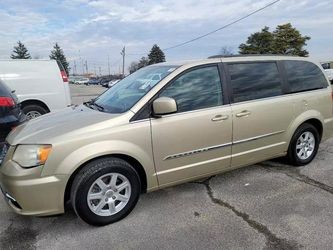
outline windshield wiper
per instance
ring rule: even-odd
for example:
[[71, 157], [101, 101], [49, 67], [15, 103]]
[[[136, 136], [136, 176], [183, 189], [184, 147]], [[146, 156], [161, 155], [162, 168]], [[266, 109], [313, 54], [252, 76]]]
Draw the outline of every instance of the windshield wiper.
[[92, 100], [88, 101], [83, 103], [83, 104], [88, 107], [95, 110], [97, 109], [93, 108], [93, 106], [97, 108], [98, 111], [104, 111], [105, 109], [104, 107], [96, 103]]
[[86, 101], [88, 102], [83, 102], [83, 106], [84, 105], [92, 109], [91, 104], [93, 103], [90, 101]]
[[99, 111], [103, 111], [106, 109], [104, 107], [100, 105], [95, 102], [92, 102], [91, 104], [97, 107]]

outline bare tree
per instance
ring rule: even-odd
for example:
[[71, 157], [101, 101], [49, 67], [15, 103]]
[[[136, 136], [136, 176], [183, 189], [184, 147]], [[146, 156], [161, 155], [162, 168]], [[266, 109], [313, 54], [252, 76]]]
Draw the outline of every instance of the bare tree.
[[223, 46], [220, 51], [220, 54], [226, 56], [228, 56], [233, 55], [232, 48], [227, 46]]

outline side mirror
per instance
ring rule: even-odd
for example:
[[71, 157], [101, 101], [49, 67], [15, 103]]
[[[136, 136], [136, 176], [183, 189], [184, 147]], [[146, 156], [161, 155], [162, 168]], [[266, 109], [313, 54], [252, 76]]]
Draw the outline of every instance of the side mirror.
[[164, 115], [171, 114], [177, 112], [177, 105], [176, 101], [172, 98], [166, 97], [158, 97], [153, 103], [153, 115], [159, 116]]

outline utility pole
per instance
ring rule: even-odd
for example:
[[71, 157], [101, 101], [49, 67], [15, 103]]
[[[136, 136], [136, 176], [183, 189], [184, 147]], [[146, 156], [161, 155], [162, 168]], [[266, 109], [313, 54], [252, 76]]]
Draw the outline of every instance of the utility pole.
[[74, 67], [73, 72], [75, 76], [77, 74], [76, 61], [75, 59], [74, 61]]
[[86, 69], [86, 74], [88, 74], [88, 64], [86, 59], [85, 63]]
[[122, 70], [122, 74], [124, 78], [125, 76], [125, 52], [126, 54], [125, 50], [125, 46], [124, 46], [120, 54], [122, 55], [123, 59]]
[[111, 74], [110, 71], [110, 67], [109, 54], [108, 56], [108, 68], [109, 78]]
[[101, 77], [101, 67], [99, 65], [99, 74]]
[[96, 77], [97, 75], [96, 70], [96, 66], [94, 62], [94, 71]]
[[81, 57], [80, 50], [78, 50], [79, 56], [79, 66], [82, 70], [81, 74], [83, 75], [84, 73], [84, 63], [82, 58]]

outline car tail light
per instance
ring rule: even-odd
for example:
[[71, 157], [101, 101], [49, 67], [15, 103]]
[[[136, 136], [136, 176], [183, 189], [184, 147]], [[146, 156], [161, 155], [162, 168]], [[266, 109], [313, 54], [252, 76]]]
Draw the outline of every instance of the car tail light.
[[11, 107], [15, 106], [15, 103], [13, 99], [9, 97], [0, 97], [0, 107]]
[[61, 75], [64, 83], [68, 83], [68, 77], [65, 71], [63, 70], [61, 70]]

